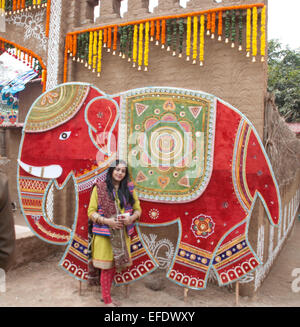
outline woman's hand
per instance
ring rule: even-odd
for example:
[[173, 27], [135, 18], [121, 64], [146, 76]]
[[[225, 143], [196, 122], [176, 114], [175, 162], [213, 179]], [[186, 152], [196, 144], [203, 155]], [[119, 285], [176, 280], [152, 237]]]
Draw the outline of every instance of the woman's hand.
[[119, 229], [123, 228], [123, 222], [119, 220], [118, 220], [115, 218], [105, 218], [105, 224], [106, 224], [112, 228], [113, 229]]
[[124, 225], [126, 226], [132, 224], [134, 222], [135, 218], [132, 214], [130, 217], [129, 215], [124, 215], [122, 220], [121, 220], [123, 224]]

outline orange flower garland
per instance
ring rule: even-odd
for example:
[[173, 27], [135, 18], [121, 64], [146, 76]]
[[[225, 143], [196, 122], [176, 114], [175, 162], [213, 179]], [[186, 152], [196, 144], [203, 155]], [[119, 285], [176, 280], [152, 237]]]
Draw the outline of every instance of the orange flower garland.
[[[200, 19], [202, 15], [206, 16], [206, 24], [204, 20], [204, 30], [206, 25], [207, 29], [211, 35], [211, 38], [214, 38], [217, 32], [219, 41], [221, 39], [223, 32], [223, 12], [234, 10], [250, 10], [255, 7], [260, 8], [264, 7], [264, 3], [258, 3], [256, 4], [231, 6], [206, 10], [197, 12], [157, 17], [122, 23], [90, 28], [84, 30], [68, 33], [66, 37], [66, 53], [73, 48], [73, 39], [68, 36], [92, 32], [103, 30], [103, 47], [107, 47], [109, 53], [112, 43], [112, 37], [111, 33], [113, 32], [113, 51], [116, 52], [118, 37], [118, 28], [132, 26], [131, 33], [124, 36], [123, 42], [129, 42], [130, 45], [134, 67], [139, 58], [138, 53], [135, 56], [135, 51], [141, 53], [142, 46], [135, 35], [134, 31], [135, 27], [140, 27], [143, 23], [143, 38], [140, 38], [143, 42], [143, 56], [144, 67], [149, 58], [145, 58], [148, 54], [148, 38], [145, 33], [148, 33], [152, 41], [155, 36], [156, 44], [160, 43], [163, 49], [165, 47], [166, 39], [166, 23], [168, 20], [177, 19], [175, 20], [187, 18], [186, 45], [187, 60], [191, 54], [191, 41], [188, 36], [190, 33], [190, 38], [193, 38], [193, 62], [195, 63], [197, 56], [201, 54], [201, 58], [203, 57], [204, 49], [204, 41], [201, 29], [201, 19], [200, 22], [200, 36], [199, 40], [201, 49], [199, 53], [197, 44], [199, 23], [197, 17], [198, 15]], [[191, 23], [191, 17], [193, 17], [195, 25], [193, 23], [193, 37], [189, 31], [189, 20]], [[81, 56], [84, 56], [85, 46], [79, 44], [77, 51], [81, 51]], [[175, 26], [173, 30], [176, 39], [177, 26]], [[264, 35], [260, 35], [262, 41], [264, 39]], [[259, 30], [263, 33], [264, 27]], [[65, 65], [65, 69], [68, 69], [67, 65]], [[215, 22], [217, 18], [219, 22]], [[149, 25], [149, 32], [148, 31], [148, 23]], [[138, 66], [141, 67], [140, 63]]]
[[223, 23], [223, 11], [219, 11], [218, 16], [218, 41], [221, 41], [222, 40], [222, 36], [223, 30], [222, 31]]
[[156, 20], [156, 45], [160, 44], [158, 43], [160, 38], [160, 20]]
[[[22, 60], [22, 52], [23, 54], [23, 61], [26, 57], [24, 56], [27, 55], [27, 64], [28, 64], [32, 67], [33, 62], [33, 58], [38, 61], [41, 68], [42, 69], [41, 74], [42, 80], [46, 81], [47, 70], [40, 56], [39, 56], [32, 51], [13, 42], [0, 37], [0, 39], [3, 49], [7, 43], [16, 49], [16, 57], [20, 60]], [[45, 82], [43, 85], [43, 92], [45, 89]]]

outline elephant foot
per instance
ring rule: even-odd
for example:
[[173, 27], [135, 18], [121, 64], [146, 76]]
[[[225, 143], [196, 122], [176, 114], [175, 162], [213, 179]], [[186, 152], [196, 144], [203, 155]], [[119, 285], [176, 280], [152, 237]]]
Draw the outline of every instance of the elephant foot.
[[117, 285], [124, 285], [141, 278], [144, 277], [158, 268], [158, 264], [155, 260], [146, 249], [137, 234], [131, 239], [131, 251], [132, 265], [128, 268], [120, 272], [116, 272], [114, 280]]
[[175, 283], [188, 288], [200, 290], [206, 288], [206, 282], [211, 260], [212, 255], [208, 252], [184, 243], [180, 243], [178, 251], [173, 265], [167, 273], [167, 277]]
[[217, 252], [213, 261], [213, 266], [217, 276], [220, 286], [222, 286], [238, 280], [242, 277], [254, 270], [261, 264], [260, 260], [250, 247], [246, 238], [244, 234], [234, 240], [225, 244], [219, 248]]
[[76, 278], [80, 280], [88, 280], [88, 242], [74, 235], [74, 236], [62, 259], [61, 258], [60, 266]]

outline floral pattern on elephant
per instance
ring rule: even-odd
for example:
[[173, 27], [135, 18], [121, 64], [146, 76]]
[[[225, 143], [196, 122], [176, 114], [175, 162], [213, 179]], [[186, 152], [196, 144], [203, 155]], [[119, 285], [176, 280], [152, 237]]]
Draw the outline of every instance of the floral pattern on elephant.
[[[213, 269], [221, 286], [235, 281], [257, 268], [261, 263], [248, 240], [248, 226], [255, 202], [258, 198], [263, 204], [271, 224], [279, 226], [281, 216], [281, 207], [279, 189], [271, 165], [255, 128], [241, 112], [215, 96], [198, 91], [167, 87], [149, 87], [130, 90], [109, 96], [92, 85], [84, 83], [67, 83], [62, 84], [40, 96], [33, 104], [27, 116], [20, 145], [18, 174], [20, 202], [25, 219], [35, 234], [45, 241], [56, 244], [68, 245], [60, 263], [61, 267], [80, 280], [87, 280], [89, 259], [87, 207], [92, 186], [97, 179], [104, 179], [107, 167], [117, 157], [124, 159], [128, 162], [130, 176], [133, 181], [142, 206], [142, 215], [131, 240], [133, 265], [114, 277], [117, 284], [130, 283], [154, 271], [159, 265], [144, 241], [140, 228], [144, 226], [155, 227], [178, 223], [179, 236], [173, 259], [167, 272], [167, 277], [177, 284], [194, 289], [206, 288], [209, 270]], [[44, 203], [48, 192], [53, 183], [57, 188], [63, 188], [71, 177], [74, 181], [76, 196], [76, 209], [72, 228], [58, 225], [48, 218]]]

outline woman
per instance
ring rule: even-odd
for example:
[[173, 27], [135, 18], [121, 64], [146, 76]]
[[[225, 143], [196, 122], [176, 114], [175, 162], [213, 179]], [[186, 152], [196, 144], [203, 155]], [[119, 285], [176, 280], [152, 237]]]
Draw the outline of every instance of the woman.
[[101, 269], [100, 281], [102, 293], [102, 298], [105, 304], [111, 306], [115, 306], [118, 304], [112, 301], [110, 291], [116, 270], [119, 271], [131, 265], [130, 246], [130, 237], [135, 229], [133, 223], [141, 216], [141, 209], [139, 201], [133, 187], [133, 183], [128, 181], [128, 168], [124, 161], [118, 160], [110, 166], [108, 170], [105, 182], [98, 182], [93, 188], [88, 209], [88, 217], [93, 223], [92, 234], [93, 232], [92, 245], [92, 257], [94, 267]]

